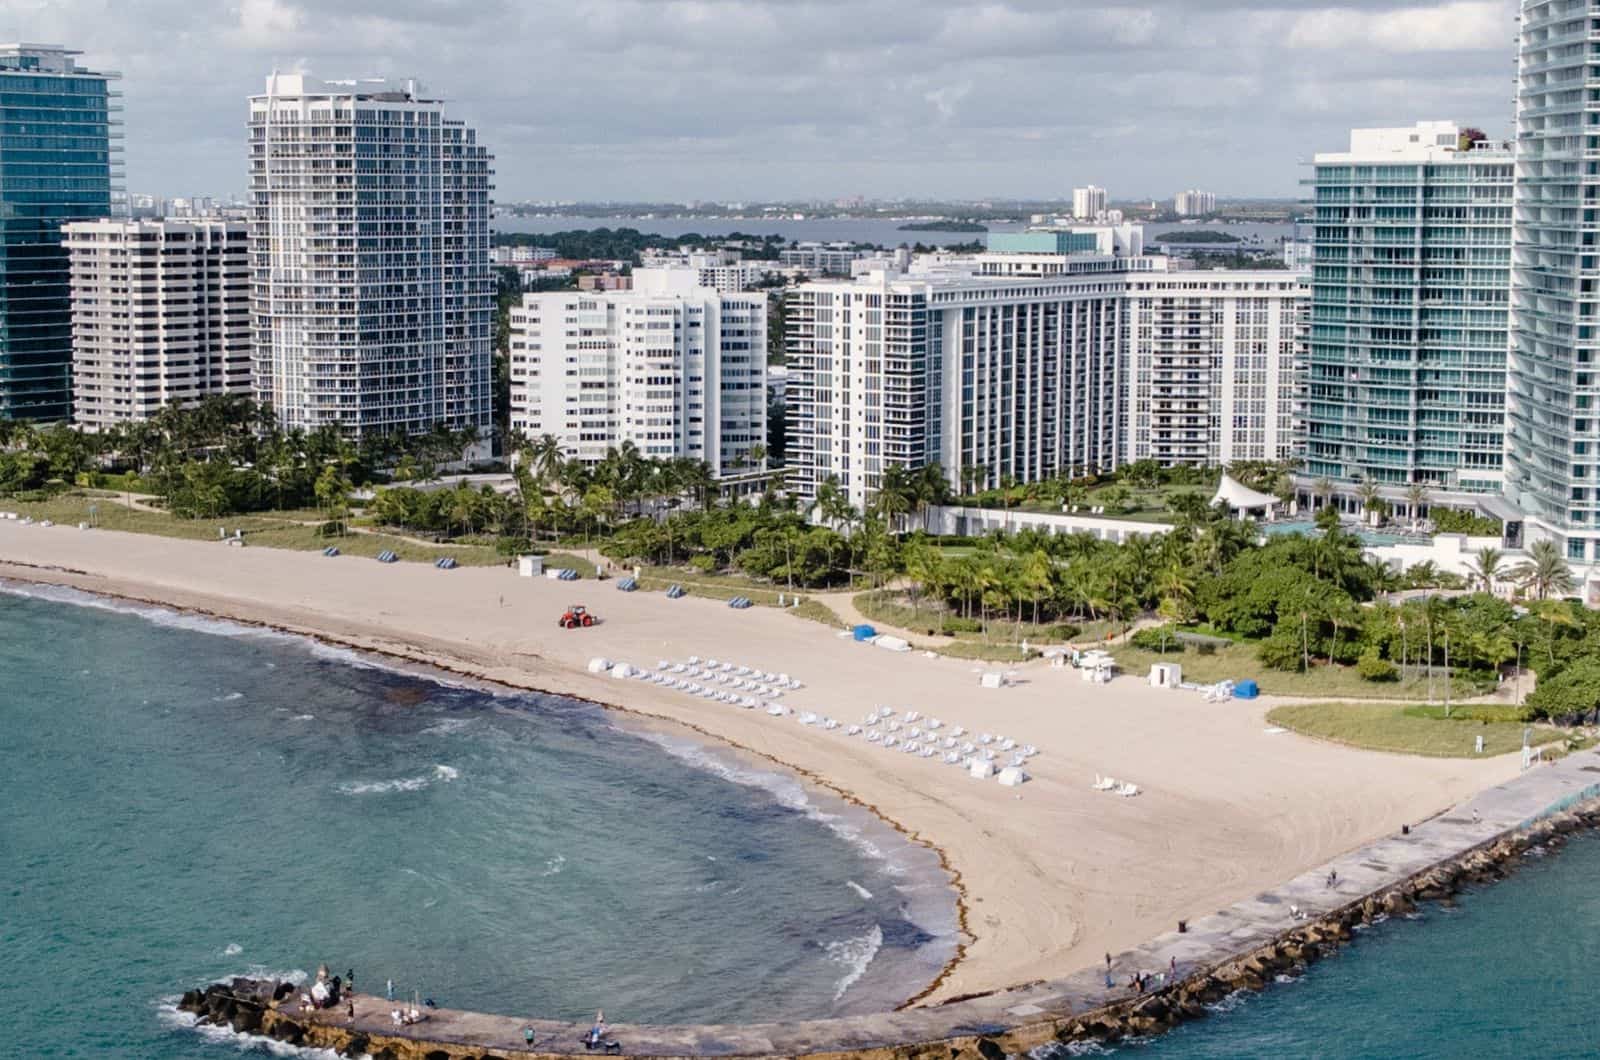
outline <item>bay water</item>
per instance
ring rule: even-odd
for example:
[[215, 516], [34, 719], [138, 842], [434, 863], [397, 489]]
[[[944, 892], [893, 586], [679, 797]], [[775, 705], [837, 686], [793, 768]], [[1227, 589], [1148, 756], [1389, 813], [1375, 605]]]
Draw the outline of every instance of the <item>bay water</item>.
[[0, 592], [0, 1033], [0, 1056], [119, 1056], [195, 1060], [251, 1045], [206, 1038], [170, 1009], [176, 993], [225, 976], [354, 970], [360, 990], [434, 998], [441, 1006], [584, 1021], [602, 1006], [614, 1022], [712, 1022], [819, 1017], [889, 1008], [925, 987], [955, 951], [955, 899], [936, 857], [865, 812], [805, 791], [794, 781], [685, 739], [632, 730], [618, 713], [559, 697], [470, 687], [282, 634], [50, 588], [10, 585]]

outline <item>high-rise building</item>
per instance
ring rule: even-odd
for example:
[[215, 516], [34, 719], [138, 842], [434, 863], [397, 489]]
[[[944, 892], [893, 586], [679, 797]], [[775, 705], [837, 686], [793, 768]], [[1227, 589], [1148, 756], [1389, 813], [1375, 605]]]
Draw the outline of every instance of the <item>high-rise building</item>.
[[1500, 492], [1503, 484], [1513, 161], [1504, 147], [1461, 144], [1461, 130], [1452, 122], [1425, 122], [1409, 128], [1354, 130], [1349, 151], [1316, 155], [1314, 174], [1315, 221], [1312, 308], [1307, 354], [1305, 483], [1326, 477], [1338, 488], [1341, 506], [1355, 512], [1358, 483], [1376, 484], [1389, 504], [1401, 504], [1412, 485], [1425, 485], [1435, 502]]
[[1516, 178], [1511, 267], [1511, 333], [1507, 494], [1526, 516], [1529, 538], [1554, 538], [1580, 573], [1591, 578], [1600, 555], [1600, 243], [1596, 223], [1600, 210], [1600, 140], [1595, 127], [1593, 99], [1600, 98], [1600, 67], [1594, 64], [1596, 4], [1524, 0], [1521, 6], [1516, 142]]
[[1237, 461], [1287, 461], [1297, 456], [1296, 404], [1299, 397], [1298, 332], [1310, 291], [1307, 276], [1281, 270], [1199, 270], [1140, 274], [1127, 280], [1124, 311], [1127, 412], [1122, 460], [1152, 459], [1163, 465], [1221, 466]]
[[1074, 189], [1072, 195], [1073, 219], [1091, 221], [1096, 220], [1107, 212], [1107, 194], [1105, 189], [1094, 185]]
[[0, 44], [0, 418], [66, 420], [71, 414], [72, 321], [69, 288], [69, 260], [60, 238], [63, 222], [109, 216], [120, 179], [120, 104], [109, 82], [119, 75], [78, 68], [73, 56], [81, 54], [56, 45]]
[[1217, 211], [1217, 199], [1214, 193], [1192, 189], [1177, 193], [1174, 199], [1174, 212], [1181, 217], [1200, 217], [1214, 215]]
[[441, 423], [455, 429], [490, 426], [494, 279], [489, 262], [490, 156], [471, 129], [445, 116], [443, 103], [412, 80], [323, 81], [299, 74], [273, 74], [264, 93], [250, 99], [252, 305], [254, 326], [254, 384], [258, 399], [273, 406], [283, 424], [309, 429], [333, 424], [352, 434], [426, 431]]
[[511, 428], [532, 440], [548, 434], [558, 439], [567, 458], [591, 465], [600, 462], [609, 450], [631, 441], [646, 458], [687, 458], [706, 461], [718, 478], [753, 468], [751, 449], [766, 442], [766, 293], [724, 293], [698, 284], [695, 271], [681, 268], [635, 269], [632, 290], [528, 293], [510, 315]]
[[810, 498], [831, 478], [857, 508], [867, 504], [892, 464], [912, 470], [937, 462], [954, 490], [993, 486], [1009, 476], [1022, 482], [1111, 470], [1132, 459], [1211, 465], [1231, 459], [1276, 459], [1292, 453], [1296, 377], [1293, 338], [1305, 281], [1285, 272], [1167, 272], [1165, 258], [1113, 253], [1112, 229], [1100, 243], [1088, 229], [992, 238], [993, 252], [964, 260], [931, 255], [906, 270], [879, 268], [852, 281], [805, 283], [790, 295], [787, 319], [787, 420], [791, 489]]
[[209, 395], [250, 392], [251, 345], [248, 228], [242, 221], [102, 221], [70, 223], [62, 227], [71, 265], [74, 424], [92, 431], [150, 417], [167, 404], [190, 405]]

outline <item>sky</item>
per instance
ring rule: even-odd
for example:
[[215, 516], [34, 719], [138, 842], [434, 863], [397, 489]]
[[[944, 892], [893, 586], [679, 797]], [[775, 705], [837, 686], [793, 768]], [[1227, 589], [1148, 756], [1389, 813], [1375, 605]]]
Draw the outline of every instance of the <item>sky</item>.
[[1061, 198], [1085, 182], [1107, 187], [1114, 199], [1163, 197], [1192, 186], [1231, 196], [1297, 197], [1304, 164], [1315, 151], [1343, 149], [1349, 128], [1451, 118], [1503, 137], [1510, 127], [1516, 0], [1354, 1], [1339, 6], [1289, 0], [979, 0], [0, 0], [0, 37], [73, 46], [91, 68], [122, 71], [128, 190], [173, 196], [244, 191], [246, 99], [274, 68], [322, 77], [417, 76], [495, 152], [497, 201]]

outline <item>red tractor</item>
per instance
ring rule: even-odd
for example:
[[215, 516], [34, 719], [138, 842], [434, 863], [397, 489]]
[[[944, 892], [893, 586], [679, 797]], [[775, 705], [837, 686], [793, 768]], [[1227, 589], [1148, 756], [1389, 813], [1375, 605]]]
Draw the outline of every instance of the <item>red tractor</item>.
[[575, 629], [581, 627], [592, 627], [597, 619], [582, 605], [572, 605], [561, 616], [558, 623], [561, 628], [568, 629]]

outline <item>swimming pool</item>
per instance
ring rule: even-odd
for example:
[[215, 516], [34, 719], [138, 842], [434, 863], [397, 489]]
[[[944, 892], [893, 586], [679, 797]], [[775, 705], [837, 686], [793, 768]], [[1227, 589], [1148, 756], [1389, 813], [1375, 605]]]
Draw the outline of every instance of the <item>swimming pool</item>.
[[[1362, 529], [1355, 532], [1364, 543], [1373, 546], [1393, 546], [1411, 543], [1422, 544], [1432, 540], [1424, 535], [1411, 535]], [[1265, 533], [1271, 536], [1285, 535], [1298, 533], [1313, 536], [1321, 532], [1312, 521], [1295, 521], [1263, 524]]]

